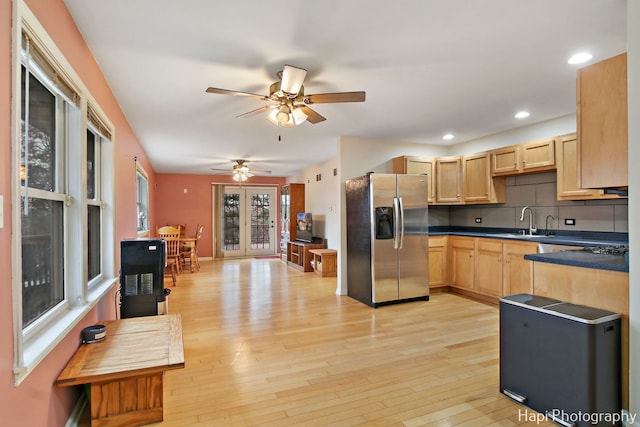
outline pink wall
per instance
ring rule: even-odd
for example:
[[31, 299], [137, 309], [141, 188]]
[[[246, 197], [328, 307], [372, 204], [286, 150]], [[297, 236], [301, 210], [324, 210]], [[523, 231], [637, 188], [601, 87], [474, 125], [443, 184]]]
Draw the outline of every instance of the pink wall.
[[[197, 224], [203, 224], [205, 228], [199, 246], [199, 257], [212, 257], [213, 252], [212, 235], [212, 182], [237, 184], [227, 175], [195, 175], [157, 174], [155, 187], [153, 191], [155, 195], [155, 216], [157, 225], [174, 224], [187, 224], [186, 236], [195, 234]], [[253, 177], [246, 183], [247, 187], [252, 184], [277, 184], [279, 196], [280, 186], [286, 183], [286, 179], [277, 177]]]
[[[2, 425], [21, 426], [63, 426], [68, 418], [80, 392], [80, 388], [58, 388], [53, 385], [55, 379], [78, 346], [81, 328], [102, 320], [115, 318], [114, 300], [115, 290], [110, 291], [98, 304], [18, 387], [13, 386], [13, 318], [11, 294], [12, 275], [10, 258], [11, 250], [11, 163], [11, 35], [13, 2], [2, 0], [0, 4], [0, 98], [0, 195], [4, 196], [4, 222], [0, 232], [0, 331], [0, 420]], [[115, 181], [116, 243], [122, 239], [136, 236], [135, 156], [149, 174], [150, 189], [155, 186], [156, 176], [145, 154], [113, 95], [109, 87], [69, 14], [62, 0], [25, 0], [28, 6], [57, 45], [115, 127]], [[150, 193], [151, 214], [150, 223], [154, 227], [153, 207], [155, 202], [155, 193]], [[119, 244], [116, 244], [116, 260], [119, 260]]]

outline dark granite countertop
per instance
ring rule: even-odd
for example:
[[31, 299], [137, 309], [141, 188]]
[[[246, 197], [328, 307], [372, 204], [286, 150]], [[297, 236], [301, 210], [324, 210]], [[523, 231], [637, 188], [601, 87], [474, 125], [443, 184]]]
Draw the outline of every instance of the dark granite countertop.
[[530, 254], [523, 257], [526, 260], [572, 266], [625, 272], [629, 272], [629, 266], [625, 256], [619, 255], [596, 254], [579, 250], [564, 250], [566, 251], [538, 254]]
[[531, 236], [526, 236], [522, 235], [522, 229], [504, 228], [444, 226], [429, 227], [429, 235], [456, 235], [474, 237], [493, 238], [507, 240], [529, 241], [539, 243], [563, 245], [576, 246], [582, 247], [589, 246], [628, 245], [628, 233], [598, 232], [576, 231], [554, 231], [554, 235], [546, 235], [543, 229], [539, 234]]
[[565, 265], [625, 272], [629, 272], [628, 257], [620, 255], [596, 254], [580, 250], [587, 246], [628, 246], [628, 233], [555, 231], [553, 235], [549, 236], [544, 233], [532, 236], [522, 236], [522, 229], [475, 227], [429, 227], [429, 235], [454, 235], [509, 240], [528, 241], [539, 243], [571, 246], [575, 246], [576, 250], [566, 249], [561, 251], [526, 255], [523, 257], [527, 260], [552, 263]]

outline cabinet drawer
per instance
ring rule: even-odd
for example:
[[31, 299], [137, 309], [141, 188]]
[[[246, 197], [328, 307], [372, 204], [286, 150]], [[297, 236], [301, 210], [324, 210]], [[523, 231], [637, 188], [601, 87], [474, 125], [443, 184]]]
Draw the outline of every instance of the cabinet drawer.
[[493, 252], [502, 252], [503, 247], [503, 243], [501, 241], [493, 239], [478, 239], [477, 244], [477, 249], [479, 250]]

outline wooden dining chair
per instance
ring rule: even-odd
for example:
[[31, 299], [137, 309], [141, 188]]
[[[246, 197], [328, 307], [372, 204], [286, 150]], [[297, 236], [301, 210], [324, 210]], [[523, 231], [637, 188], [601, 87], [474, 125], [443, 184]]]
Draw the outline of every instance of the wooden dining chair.
[[177, 275], [181, 272], [180, 259], [180, 232], [178, 228], [167, 226], [157, 228], [157, 236], [161, 238], [166, 242], [167, 260], [167, 265], [165, 268], [165, 276], [170, 273], [174, 287], [176, 284]]
[[194, 238], [192, 239], [185, 240], [181, 252], [182, 262], [183, 266], [189, 265], [190, 271], [193, 272], [194, 270], [199, 271], [200, 267], [197, 254], [198, 247], [198, 243], [202, 235], [204, 226], [200, 224], [198, 224]]

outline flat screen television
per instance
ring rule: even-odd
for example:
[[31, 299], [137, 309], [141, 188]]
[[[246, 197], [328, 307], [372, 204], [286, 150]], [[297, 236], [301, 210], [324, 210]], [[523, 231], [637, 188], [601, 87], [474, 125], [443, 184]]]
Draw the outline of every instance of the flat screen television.
[[297, 213], [296, 222], [296, 240], [306, 242], [312, 242], [312, 230], [313, 222], [311, 213]]

